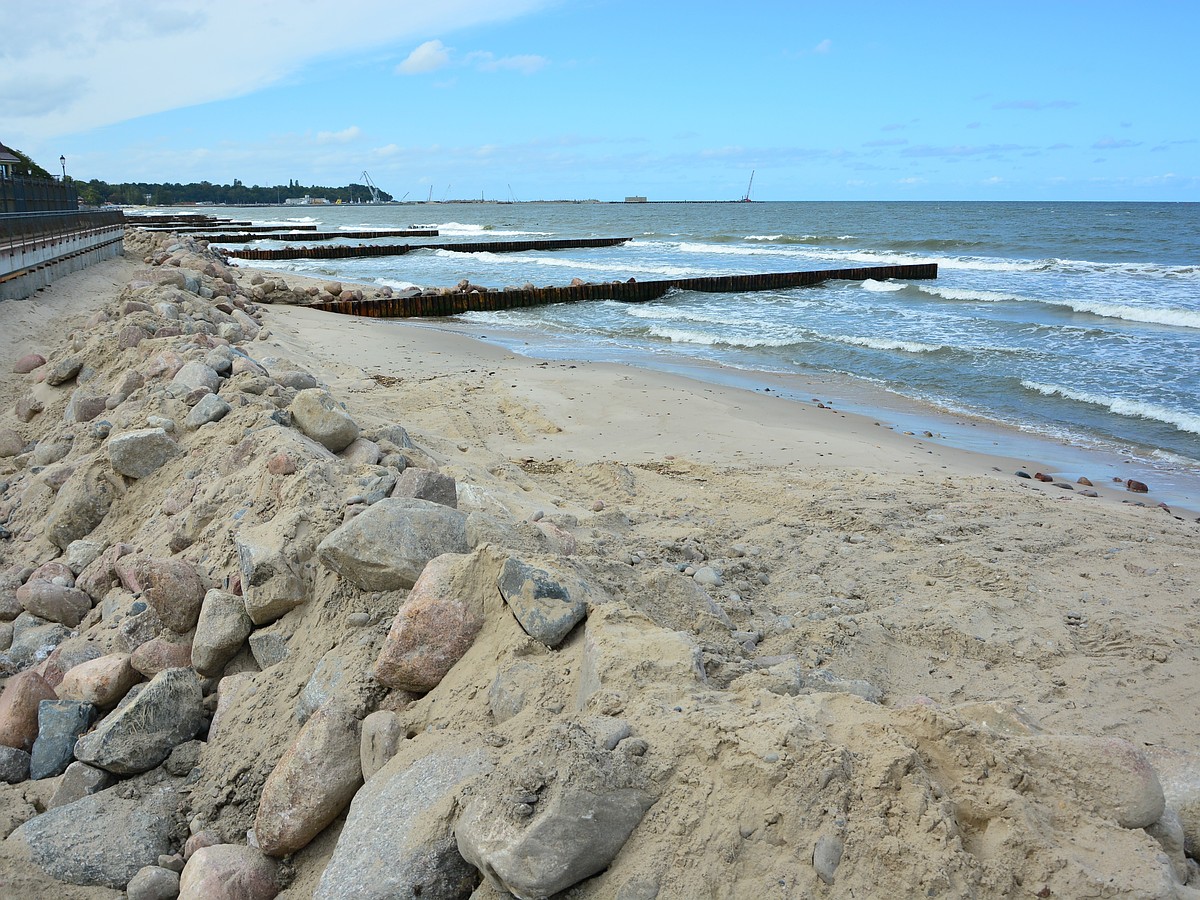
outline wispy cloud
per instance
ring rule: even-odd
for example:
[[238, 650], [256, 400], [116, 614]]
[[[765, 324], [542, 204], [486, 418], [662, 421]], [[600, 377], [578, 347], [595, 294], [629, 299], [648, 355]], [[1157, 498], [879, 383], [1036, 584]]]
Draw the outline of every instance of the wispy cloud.
[[362, 136], [362, 130], [357, 126], [351, 126], [343, 130], [334, 132], [330, 131], [323, 131], [317, 132], [315, 139], [318, 144], [327, 144], [334, 143], [341, 144], [348, 143]]
[[1047, 101], [1035, 100], [1017, 100], [1001, 101], [993, 104], [993, 109], [1013, 109], [1038, 111], [1050, 109], [1070, 109], [1079, 105], [1077, 101], [1059, 99]]
[[1107, 136], [1096, 141], [1092, 146], [1093, 149], [1107, 150], [1114, 149], [1121, 149], [1139, 146], [1141, 142], [1125, 139], [1117, 139]]
[[442, 68], [450, 63], [450, 50], [444, 46], [440, 40], [431, 40], [423, 43], [411, 52], [407, 58], [396, 67], [396, 73], [401, 74], [411, 75], [428, 73]]
[[498, 58], [488, 51], [477, 51], [467, 55], [467, 62], [475, 65], [482, 72], [515, 71], [525, 75], [530, 75], [547, 66], [550, 60], [540, 55], [516, 55]]
[[831, 52], [833, 46], [833, 42], [827, 38], [818, 43], [813, 49], [813, 52], [817, 54], [827, 54]]
[[1009, 153], [1026, 149], [1020, 145], [1012, 144], [991, 144], [989, 145], [966, 145], [938, 146], [922, 145], [910, 147], [901, 151], [902, 155], [910, 157], [967, 157]]

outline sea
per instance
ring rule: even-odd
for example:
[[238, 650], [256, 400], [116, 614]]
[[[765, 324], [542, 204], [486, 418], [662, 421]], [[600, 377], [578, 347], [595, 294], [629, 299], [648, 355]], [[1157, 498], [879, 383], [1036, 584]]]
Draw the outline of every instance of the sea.
[[[477, 202], [201, 210], [255, 223], [316, 225], [322, 232], [420, 226], [438, 228], [437, 243], [539, 238], [628, 237], [626, 244], [600, 249], [510, 253], [419, 250], [393, 257], [248, 263], [306, 275], [397, 288], [453, 285], [464, 278], [486, 287], [566, 285], [573, 280], [646, 280], [876, 265], [938, 263], [937, 280], [836, 281], [795, 289], [723, 294], [675, 290], [649, 303], [587, 302], [464, 316], [432, 322], [536, 357], [612, 361], [774, 392], [797, 402], [821, 401], [954, 446], [1041, 461], [1061, 477], [1135, 478], [1152, 486], [1151, 500], [1200, 508], [1200, 203], [892, 202], [740, 202], [721, 203]], [[353, 240], [345, 243], [422, 243], [417, 239]], [[298, 246], [264, 239], [257, 246]]]

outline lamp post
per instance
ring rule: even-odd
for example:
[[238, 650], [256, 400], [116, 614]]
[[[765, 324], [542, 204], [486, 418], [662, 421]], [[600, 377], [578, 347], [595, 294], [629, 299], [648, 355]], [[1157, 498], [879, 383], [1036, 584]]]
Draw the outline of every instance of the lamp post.
[[66, 180], [65, 161], [65, 155], [60, 155], [60, 163], [62, 167], [63, 176], [62, 176], [64, 184]]

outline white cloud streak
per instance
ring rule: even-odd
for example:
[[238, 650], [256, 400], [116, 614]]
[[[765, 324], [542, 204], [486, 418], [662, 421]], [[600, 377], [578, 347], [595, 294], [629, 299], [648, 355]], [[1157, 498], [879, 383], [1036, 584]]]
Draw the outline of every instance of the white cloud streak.
[[20, 146], [161, 112], [249, 94], [281, 81], [312, 62], [517, 17], [547, 5], [552, 0], [441, 0], [437, 3], [396, 3], [392, 0], [340, 0], [336, 6], [316, 0], [208, 0], [200, 5], [179, 0], [65, 0], [56, 4], [23, 4], [20, 15], [5, 15], [0, 43], [0, 133], [7, 144]]

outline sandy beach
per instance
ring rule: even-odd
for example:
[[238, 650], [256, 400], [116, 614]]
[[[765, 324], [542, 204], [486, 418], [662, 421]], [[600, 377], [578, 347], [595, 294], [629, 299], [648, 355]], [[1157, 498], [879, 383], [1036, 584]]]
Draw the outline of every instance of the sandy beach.
[[[124, 541], [149, 557], [189, 559], [211, 590], [238, 578], [237, 529], [308, 516], [291, 541], [310, 547], [296, 567], [312, 583], [308, 600], [256, 629], [285, 639], [288, 655], [266, 667], [244, 646], [203, 691], [234, 695], [236, 724], [206, 738], [180, 804], [179, 852], [188, 833], [214, 833], [214, 843], [246, 844], [269, 774], [301, 731], [293, 708], [319, 671], [336, 668], [357, 722], [386, 711], [404, 736], [353, 802], [428, 758], [483, 747], [490, 771], [418, 823], [445, 829], [464, 820], [517, 783], [532, 759], [562, 759], [545, 796], [567, 797], [579, 758], [653, 801], [605, 865], [560, 894], [564, 897], [1200, 896], [1195, 840], [1200, 823], [1200, 642], [1200, 528], [1194, 511], [1160, 509], [1153, 495], [1131, 495], [1110, 471], [1091, 473], [1095, 493], [1015, 476], [1045, 470], [1041, 462], [967, 452], [842, 411], [816, 387], [810, 403], [614, 364], [537, 360], [425, 323], [378, 323], [280, 303], [248, 305], [262, 332], [233, 344], [280, 384], [280, 371], [309, 372], [386, 456], [385, 431], [399, 424], [411, 440], [405, 465], [453, 478], [480, 572], [512, 556], [590, 585], [587, 617], [557, 647], [544, 647], [487, 604], [480, 633], [435, 688], [419, 693], [381, 689], [370, 673], [410, 590], [357, 587], [313, 553], [383, 464], [308, 452], [258, 409], [286, 408], [290, 387], [229, 396], [232, 414], [175, 437], [187, 452], [149, 477], [125, 481], [111, 511], [89, 536], [108, 547]], [[62, 553], [43, 535], [47, 470], [104, 458], [106, 444], [63, 416], [77, 384], [54, 387], [12, 369], [25, 354], [84, 354], [105, 383], [132, 367], [146, 372], [145, 386], [105, 412], [116, 434], [189, 413], [182, 398], [152, 391], [151, 353], [210, 351], [192, 335], [153, 338], [118, 352], [114, 337], [126, 318], [145, 327], [155, 302], [187, 303], [128, 288], [149, 270], [138, 252], [69, 276], [26, 302], [0, 304], [0, 424], [27, 445], [0, 463], [3, 572], [27, 573]], [[350, 852], [354, 805], [284, 859], [279, 897], [334, 896], [328, 882]], [[0, 843], [0, 883], [14, 896], [121, 897], [119, 890], [54, 881], [11, 838]], [[64, 776], [0, 786], [0, 837], [39, 817]], [[99, 610], [125, 609], [117, 599], [98, 603], [69, 640], [121, 651]], [[494, 697], [506, 678], [519, 681], [519, 711], [502, 719]], [[233, 268], [233, 289], [251, 297], [254, 280], [280, 276]], [[470, 898], [513, 896], [476, 872]], [[265, 468], [280, 452], [298, 457], [294, 476]], [[70, 445], [61, 459], [42, 464], [36, 446]], [[22, 422], [15, 408], [35, 396], [45, 410]], [[611, 666], [589, 690], [592, 652]], [[122, 303], [142, 297], [146, 310], [119, 312]], [[582, 733], [607, 750], [578, 751]], [[112, 323], [86, 324], [102, 308]]]

